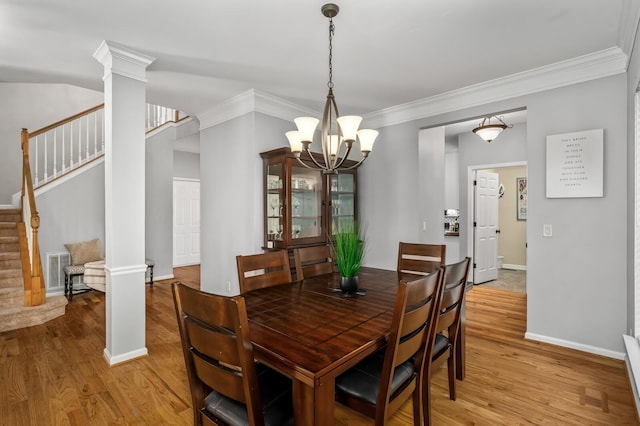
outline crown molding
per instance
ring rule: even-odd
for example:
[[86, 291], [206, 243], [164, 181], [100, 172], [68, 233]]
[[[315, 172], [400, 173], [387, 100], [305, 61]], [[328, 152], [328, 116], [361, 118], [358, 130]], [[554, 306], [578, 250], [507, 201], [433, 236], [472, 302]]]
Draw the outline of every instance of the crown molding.
[[[364, 115], [363, 122], [370, 128], [378, 128], [393, 125], [499, 101], [627, 72], [628, 55], [622, 49], [614, 47], [568, 60], [447, 92], [442, 94], [395, 106]], [[217, 125], [251, 112], [259, 112], [291, 122], [295, 117], [303, 115], [320, 116], [317, 112], [261, 91], [252, 89], [225, 101], [208, 110], [196, 115], [200, 123], [200, 130]]]
[[622, 73], [626, 72], [627, 56], [621, 49], [615, 47], [579, 57], [497, 79], [455, 90], [431, 97], [377, 111], [364, 116], [367, 127], [376, 128], [383, 127], [428, 117], [516, 97]]
[[113, 74], [116, 74], [144, 82], [146, 83], [146, 69], [151, 63], [155, 61], [155, 58], [136, 51], [125, 46], [111, 41], [103, 40], [92, 56], [104, 66], [103, 81]]
[[319, 115], [317, 112], [283, 99], [259, 90], [252, 89], [226, 100], [212, 108], [196, 115], [200, 123], [200, 130], [220, 124], [251, 112], [258, 112], [292, 122], [294, 118], [303, 115], [311, 115], [315, 116]]
[[623, 0], [620, 21], [617, 44], [626, 55], [627, 55], [629, 61], [630, 59], [634, 44], [640, 18], [640, 3], [636, 0]]

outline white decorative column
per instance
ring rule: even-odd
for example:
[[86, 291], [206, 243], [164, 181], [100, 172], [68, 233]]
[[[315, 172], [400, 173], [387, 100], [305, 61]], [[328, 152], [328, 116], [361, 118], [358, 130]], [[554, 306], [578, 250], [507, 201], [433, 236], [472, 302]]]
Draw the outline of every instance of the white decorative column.
[[93, 55], [104, 67], [105, 175], [105, 246], [106, 298], [106, 347], [103, 354], [110, 365], [148, 354], [145, 342], [145, 114], [145, 101], [146, 67], [156, 59], [109, 41], [103, 41]]

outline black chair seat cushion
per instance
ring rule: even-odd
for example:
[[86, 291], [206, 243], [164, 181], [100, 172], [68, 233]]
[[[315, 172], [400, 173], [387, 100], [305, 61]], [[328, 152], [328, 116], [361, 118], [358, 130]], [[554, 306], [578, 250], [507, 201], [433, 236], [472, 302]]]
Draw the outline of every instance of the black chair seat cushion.
[[432, 359], [434, 360], [441, 356], [450, 346], [451, 348], [451, 343], [449, 339], [441, 333], [437, 333], [435, 339], [434, 348], [432, 352]]
[[[284, 425], [293, 426], [292, 384], [290, 379], [271, 369], [261, 364], [257, 364], [256, 369], [261, 398], [264, 408], [264, 414], [265, 426], [279, 426]], [[214, 416], [230, 425], [249, 425], [246, 405], [225, 396], [213, 390], [204, 400], [205, 410]]]
[[[386, 348], [383, 348], [363, 361], [336, 378], [336, 382], [335, 386], [338, 391], [363, 400], [375, 406], [381, 379], [381, 374], [384, 361]], [[395, 368], [391, 386], [391, 394], [393, 394], [410, 379], [414, 376], [414, 368], [412, 360], [409, 360]]]

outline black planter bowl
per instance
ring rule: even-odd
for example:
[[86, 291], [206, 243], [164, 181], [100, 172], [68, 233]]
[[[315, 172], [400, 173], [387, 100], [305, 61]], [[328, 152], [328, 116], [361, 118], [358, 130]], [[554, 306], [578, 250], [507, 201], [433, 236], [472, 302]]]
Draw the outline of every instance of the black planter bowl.
[[341, 292], [343, 296], [348, 297], [359, 296], [366, 295], [366, 290], [358, 287], [358, 276], [350, 277], [346, 277], [342, 276], [340, 279], [340, 287], [334, 290]]

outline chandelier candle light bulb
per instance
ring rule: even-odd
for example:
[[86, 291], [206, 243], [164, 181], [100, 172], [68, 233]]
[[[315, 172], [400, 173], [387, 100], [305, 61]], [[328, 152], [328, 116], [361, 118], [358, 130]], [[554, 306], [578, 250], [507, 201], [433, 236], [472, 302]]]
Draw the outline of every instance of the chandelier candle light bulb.
[[[290, 142], [291, 151], [300, 163], [307, 168], [322, 170], [326, 174], [334, 174], [341, 170], [353, 169], [359, 166], [368, 156], [378, 135], [377, 130], [367, 129], [357, 130], [363, 117], [353, 115], [345, 116], [339, 115], [333, 92], [332, 70], [332, 42], [335, 27], [332, 18], [338, 14], [340, 8], [331, 2], [322, 6], [321, 11], [325, 17], [329, 18], [329, 78], [328, 85], [329, 89], [322, 119], [321, 135], [322, 157], [312, 153], [310, 147], [313, 142], [313, 137], [320, 120], [312, 117], [299, 117], [294, 120], [298, 130], [284, 133]], [[341, 166], [350, 154], [353, 144], [359, 140], [362, 157], [356, 164], [346, 167]], [[302, 160], [301, 155], [304, 150], [313, 165]]]

